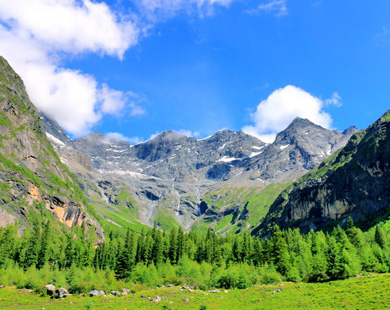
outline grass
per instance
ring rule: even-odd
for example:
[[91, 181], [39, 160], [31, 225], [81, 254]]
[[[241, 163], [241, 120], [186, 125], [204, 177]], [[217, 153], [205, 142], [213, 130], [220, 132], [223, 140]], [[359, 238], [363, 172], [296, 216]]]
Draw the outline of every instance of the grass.
[[[285, 183], [271, 184], [264, 188], [259, 187], [247, 188], [220, 188], [209, 193], [202, 199], [217, 213], [225, 209], [238, 206], [239, 210], [238, 214], [241, 215], [244, 211], [244, 206], [246, 205], [247, 216], [245, 214], [245, 224], [243, 219], [236, 218], [232, 213], [218, 220], [216, 220], [214, 215], [208, 216], [207, 215], [193, 224], [192, 229], [198, 231], [205, 231], [208, 227], [212, 227], [217, 234], [223, 234], [227, 232], [235, 233], [246, 229], [255, 227], [266, 215], [270, 207], [281, 192], [291, 184], [291, 183]], [[243, 225], [239, 226], [240, 221]]]
[[[179, 287], [148, 289], [140, 289], [137, 293], [119, 297], [91, 297], [70, 296], [62, 300], [53, 300], [48, 297], [42, 297], [26, 290], [18, 290], [13, 287], [0, 288], [0, 309], [129, 309], [169, 309], [173, 310], [180, 309], [200, 309], [217, 310], [240, 309], [256, 310], [265, 309], [389, 309], [390, 297], [388, 293], [390, 286], [390, 274], [380, 274], [360, 277], [346, 280], [312, 284], [302, 283], [287, 283], [275, 285], [263, 285], [243, 290], [231, 290], [218, 293], [210, 293], [202, 291], [191, 291]], [[157, 296], [161, 296], [161, 302], [155, 304], [152, 300]], [[185, 301], [186, 297], [190, 301]]]

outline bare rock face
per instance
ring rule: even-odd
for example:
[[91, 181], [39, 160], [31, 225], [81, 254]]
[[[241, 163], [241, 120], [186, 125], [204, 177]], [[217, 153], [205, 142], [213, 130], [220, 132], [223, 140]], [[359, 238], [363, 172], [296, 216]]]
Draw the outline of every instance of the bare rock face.
[[[22, 80], [12, 69], [4, 58], [0, 57], [0, 185], [1, 189], [0, 196], [0, 212], [6, 215], [6, 219], [0, 222], [1, 226], [17, 220], [22, 229], [30, 224], [28, 214], [32, 212], [38, 213], [49, 212], [57, 216], [58, 220], [69, 227], [80, 226], [83, 222], [92, 223], [92, 219], [85, 210], [82, 200], [83, 195], [65, 165], [61, 162], [47, 138], [38, 112], [29, 99]], [[95, 231], [103, 239], [103, 231], [98, 224]]]
[[354, 135], [345, 147], [318, 167], [301, 178], [292, 186], [282, 193], [272, 206], [264, 222], [259, 226], [258, 231], [264, 235], [275, 223], [284, 228], [291, 227], [300, 227], [302, 231], [316, 230], [324, 227], [338, 224], [344, 225], [348, 217], [364, 226], [387, 210], [390, 202], [390, 110], [367, 129]]

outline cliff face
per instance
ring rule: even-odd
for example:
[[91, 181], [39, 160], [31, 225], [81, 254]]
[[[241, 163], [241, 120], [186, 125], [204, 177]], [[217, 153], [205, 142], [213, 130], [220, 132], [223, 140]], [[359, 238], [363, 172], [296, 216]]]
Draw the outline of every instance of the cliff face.
[[390, 204], [390, 110], [377, 121], [367, 129], [354, 135], [345, 147], [300, 179], [280, 195], [271, 208], [264, 222], [255, 231], [265, 234], [275, 223], [284, 228], [291, 227], [299, 227], [304, 231], [323, 228], [327, 225], [343, 224], [349, 216], [356, 222], [370, 222], [375, 218], [386, 213]]
[[4, 226], [10, 223], [18, 224], [21, 229], [29, 225], [32, 220], [41, 219], [53, 215], [61, 222], [69, 227], [80, 226], [84, 222], [88, 225], [93, 226], [99, 236], [103, 238], [103, 232], [99, 224], [89, 216], [83, 202], [84, 197], [65, 166], [60, 159], [47, 139], [39, 114], [27, 95], [23, 82], [10, 66], [4, 58], [0, 57], [0, 204], [1, 218], [0, 225]]

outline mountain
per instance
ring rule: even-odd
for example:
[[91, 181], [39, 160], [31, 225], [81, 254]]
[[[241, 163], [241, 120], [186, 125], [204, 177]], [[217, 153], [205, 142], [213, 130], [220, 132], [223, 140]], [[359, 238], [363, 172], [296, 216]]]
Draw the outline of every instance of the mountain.
[[314, 124], [308, 120], [297, 118], [283, 131], [278, 134], [274, 143], [267, 144], [254, 137], [239, 131], [222, 130], [209, 137], [200, 140], [167, 130], [148, 141], [131, 146], [128, 142], [114, 139], [97, 132], [70, 142], [65, 133], [55, 121], [47, 117], [42, 120], [49, 138], [62, 158], [66, 159], [69, 168], [78, 178], [89, 200], [101, 206], [99, 213], [105, 213], [105, 217], [119, 225], [113, 214], [107, 214], [107, 210], [121, 206], [118, 197], [128, 196], [127, 207], [120, 211], [122, 216], [150, 226], [155, 222], [163, 228], [167, 228], [180, 225], [188, 229], [211, 227], [246, 229], [253, 227], [264, 217], [273, 201], [289, 182], [306, 173], [338, 149], [346, 144], [351, 135], [359, 130], [353, 127], [343, 132], [326, 129]]
[[346, 220], [349, 216], [356, 222], [363, 226], [374, 222], [381, 216], [388, 214], [390, 199], [390, 110], [377, 121], [365, 130], [354, 134], [346, 146], [307, 174], [299, 179], [279, 196], [271, 207], [264, 221], [254, 232], [265, 234], [276, 224], [284, 228], [291, 227], [299, 227], [303, 231], [323, 229], [338, 224], [345, 225]]
[[12, 69], [4, 58], [0, 57], [0, 188], [0, 225], [5, 226], [11, 223], [17, 224], [20, 230], [24, 230], [34, 222], [42, 222], [53, 218], [69, 227], [80, 226], [84, 223], [93, 229], [100, 239], [104, 238], [103, 231], [98, 222], [88, 213], [83, 194], [67, 168], [61, 161], [48, 140], [41, 122], [41, 117], [29, 98], [22, 80]]

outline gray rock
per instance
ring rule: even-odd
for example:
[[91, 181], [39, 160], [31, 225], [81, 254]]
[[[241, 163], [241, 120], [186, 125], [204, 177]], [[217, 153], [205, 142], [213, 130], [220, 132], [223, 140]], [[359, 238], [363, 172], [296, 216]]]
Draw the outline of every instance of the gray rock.
[[99, 291], [97, 290], [93, 290], [89, 292], [89, 296], [92, 297], [99, 296]]
[[122, 294], [118, 291], [111, 291], [110, 294], [114, 296], [118, 297]]
[[56, 290], [54, 285], [53, 284], [49, 284], [45, 286], [46, 291], [47, 295], [52, 296], [54, 295]]
[[55, 292], [55, 298], [64, 298], [70, 295], [68, 291], [64, 288], [61, 287], [61, 288], [56, 289]]

